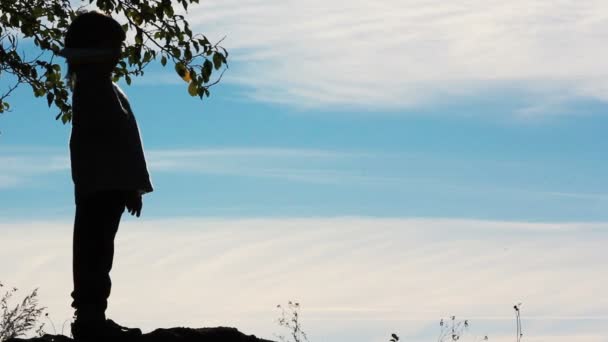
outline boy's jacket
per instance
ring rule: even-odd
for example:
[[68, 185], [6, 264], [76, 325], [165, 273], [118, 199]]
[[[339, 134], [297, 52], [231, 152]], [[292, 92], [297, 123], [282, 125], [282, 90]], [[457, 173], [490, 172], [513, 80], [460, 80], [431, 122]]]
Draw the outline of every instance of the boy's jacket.
[[83, 77], [78, 76], [76, 80], [73, 95], [73, 107], [72, 130], [70, 140], [70, 149], [72, 176], [75, 185], [76, 199], [84, 197], [91, 193], [108, 190], [118, 190], [137, 191], [143, 194], [153, 191], [146, 163], [137, 123], [126, 96], [118, 86], [111, 81], [99, 82]]

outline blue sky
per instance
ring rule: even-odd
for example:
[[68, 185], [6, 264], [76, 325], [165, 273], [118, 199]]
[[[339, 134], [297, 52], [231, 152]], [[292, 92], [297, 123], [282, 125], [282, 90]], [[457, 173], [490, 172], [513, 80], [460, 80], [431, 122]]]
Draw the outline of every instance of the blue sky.
[[[149, 196], [148, 215], [258, 215], [267, 216], [352, 215], [450, 217], [544, 221], [595, 221], [606, 219], [607, 185], [603, 178], [608, 166], [602, 156], [607, 146], [602, 134], [606, 123], [602, 103], [590, 100], [571, 105], [572, 115], [519, 118], [516, 114], [518, 97], [510, 93], [496, 94], [491, 98], [460, 100], [455, 103], [440, 103], [426, 107], [388, 111], [384, 110], [325, 108], [305, 109], [248, 99], [246, 87], [231, 85], [229, 80], [215, 88], [211, 100], [202, 102], [187, 95], [184, 84], [137, 84], [122, 87], [128, 92], [140, 124], [157, 192]], [[55, 121], [43, 101], [31, 100], [27, 88], [12, 98], [16, 111], [3, 116], [2, 156], [18, 158], [66, 158], [69, 127]], [[47, 174], [45, 166], [23, 160], [20, 166], [5, 164], [5, 177], [11, 177], [21, 186], [5, 186], [4, 191], [15, 195], [3, 197], [2, 207], [10, 212], [23, 206], [24, 202], [39, 201], [42, 212], [54, 212], [71, 204], [68, 163]], [[49, 199], [38, 190], [41, 186], [63, 200], [44, 205]], [[228, 73], [238, 73], [238, 61], [236, 67]]]
[[[604, 40], [608, 8], [601, 2], [554, 4], [548, 1], [495, 4], [483, 1], [377, 1], [373, 3], [358, 1], [237, 1], [196, 5], [188, 14], [193, 26], [217, 40], [226, 35], [225, 46], [232, 54], [231, 66], [222, 82], [213, 88], [211, 98], [200, 101], [187, 95], [186, 85], [171, 69], [154, 65], [130, 86], [121, 85], [129, 97], [141, 130], [156, 192], [146, 196], [142, 220], [124, 219], [122, 265], [147, 265], [136, 276], [118, 262], [114, 315], [148, 328], [170, 324], [160, 315], [145, 317], [131, 306], [156, 293], [163, 293], [164, 308], [175, 306], [171, 317], [186, 323], [200, 313], [206, 322], [229, 322], [269, 334], [277, 330], [271, 321], [277, 302], [298, 299], [311, 309], [308, 318], [318, 340], [381, 341], [397, 328], [416, 342], [434, 336], [436, 319], [452, 314], [477, 318], [498, 341], [510, 341], [511, 305], [520, 300], [529, 306], [530, 340], [606, 341], [599, 332], [608, 316], [607, 304], [593, 295], [608, 285], [604, 272], [608, 193], [605, 128], [608, 93]], [[19, 268], [0, 262], [16, 285], [49, 288], [44, 298], [60, 320], [69, 316], [65, 298], [69, 285], [69, 231], [74, 208], [67, 145], [70, 128], [54, 120], [55, 113], [23, 87], [11, 97], [13, 111], [0, 116], [0, 215], [12, 245], [1, 256], [24, 255]], [[223, 301], [225, 288], [246, 282], [255, 284], [234, 299]], [[210, 305], [202, 309], [190, 307], [172, 293], [189, 294]], [[45, 257], [29, 256], [20, 245], [43, 246], [50, 243]], [[188, 241], [215, 241], [213, 256]], [[143, 293], [130, 283], [156, 283], [164, 271], [166, 279]], [[199, 284], [208, 284], [208, 295], [195, 292]], [[24, 229], [37, 234], [22, 238], [16, 233]], [[168, 239], [176, 244], [165, 250], [160, 242]], [[41, 285], [40, 274], [55, 279]], [[249, 279], [238, 272], [254, 272]], [[430, 270], [447, 266], [445, 273]], [[464, 268], [454, 267], [462, 259]]]

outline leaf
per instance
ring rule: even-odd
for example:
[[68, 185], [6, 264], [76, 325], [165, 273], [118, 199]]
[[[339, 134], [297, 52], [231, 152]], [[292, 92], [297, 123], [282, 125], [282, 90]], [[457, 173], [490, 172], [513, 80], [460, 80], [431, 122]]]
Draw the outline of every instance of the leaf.
[[212, 72], [213, 65], [211, 64], [213, 63], [208, 60], [204, 60], [206, 61], [203, 63], [202, 77], [203, 76], [205, 84], [206, 83], [209, 81], [210, 76]]
[[48, 94], [47, 92], [47, 102], [49, 107], [50, 107], [53, 101], [55, 96], [54, 94], [49, 92]]
[[161, 58], [161, 62], [162, 66], [165, 66], [167, 62], [167, 60], [166, 56], [162, 56]]
[[175, 47], [171, 50], [173, 55], [177, 58], [181, 58], [181, 50], [179, 48]]
[[34, 92], [35, 97], [39, 97], [43, 96], [46, 92], [45, 88], [39, 87], [35, 89]]
[[142, 31], [138, 28], [135, 37], [135, 43], [138, 45], [142, 45], [143, 43], [143, 35]]
[[189, 82], [192, 80], [191, 77], [190, 73], [187, 69], [182, 77], [183, 80], [188, 83]]
[[170, 4], [169, 5], [164, 7], [163, 9], [165, 14], [169, 17], [173, 17], [174, 15], [174, 11]]
[[141, 25], [142, 23], [142, 17], [135, 11], [133, 11], [132, 18], [134, 22], [138, 25]]
[[186, 69], [186, 68], [182, 62], [179, 62], [175, 64], [175, 70], [179, 76], [183, 78], [184, 77], [187, 70]]
[[213, 56], [213, 63], [216, 70], [218, 70], [220, 67], [221, 69], [222, 61], [222, 57], [220, 53], [216, 52]]
[[198, 84], [197, 86], [196, 82], [191, 82], [188, 87], [188, 93], [192, 96], [197, 96], [198, 94]]

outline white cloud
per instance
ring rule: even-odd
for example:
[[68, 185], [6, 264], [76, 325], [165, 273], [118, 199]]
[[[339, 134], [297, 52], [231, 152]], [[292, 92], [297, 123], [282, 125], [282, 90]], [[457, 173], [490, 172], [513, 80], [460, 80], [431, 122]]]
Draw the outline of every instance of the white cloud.
[[555, 98], [566, 99], [585, 97], [608, 101], [608, 72], [605, 66], [608, 54], [605, 41], [608, 36], [608, 4], [604, 1], [507, 1], [466, 0], [458, 1], [387, 0], [369, 1], [311, 0], [306, 2], [291, 0], [228, 0], [220, 2], [204, 2], [190, 9], [188, 18], [199, 30], [215, 40], [227, 35], [224, 45], [231, 50], [237, 68], [227, 74], [227, 80], [248, 86], [254, 98], [265, 101], [286, 103], [300, 107], [317, 107], [331, 105], [369, 109], [410, 107], [443, 101], [452, 97], [483, 96], [487, 91], [518, 90], [536, 97], [529, 110], [523, 109], [525, 115], [554, 110], [553, 106], [543, 109], [545, 99], [555, 104]]
[[[577, 341], [598, 341], [608, 318], [608, 302], [599, 295], [608, 285], [608, 277], [603, 270], [608, 259], [605, 249], [608, 227], [607, 223], [538, 223], [437, 219], [390, 219], [341, 217], [337, 218], [233, 219], [191, 218], [126, 221], [121, 225], [113, 274], [114, 285], [109, 314], [123, 322], [142, 326], [146, 329], [165, 326], [236, 325], [247, 332], [269, 337], [278, 330], [273, 320], [278, 314], [273, 307], [290, 299], [299, 300], [304, 306], [304, 326], [319, 340], [332, 340], [318, 335], [356, 336], [348, 341], [369, 341], [362, 333], [369, 329], [379, 341], [395, 330], [413, 337], [428, 328], [434, 336], [438, 319], [452, 314], [472, 320], [475, 333], [490, 334], [492, 341], [512, 331], [512, 304], [522, 300], [526, 339], [540, 341], [549, 336], [570, 337]], [[44, 222], [0, 222], [4, 245], [0, 252], [0, 266], [3, 282], [23, 289], [40, 287], [42, 304], [49, 306], [53, 318], [59, 322], [69, 317], [71, 223], [67, 221]], [[415, 341], [429, 340], [418, 338], [404, 338]]]

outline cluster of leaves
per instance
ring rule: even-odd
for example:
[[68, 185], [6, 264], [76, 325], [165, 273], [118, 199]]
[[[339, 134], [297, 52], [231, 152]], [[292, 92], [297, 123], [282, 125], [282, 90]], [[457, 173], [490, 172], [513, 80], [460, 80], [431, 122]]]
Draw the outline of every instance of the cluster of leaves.
[[[39, 336], [43, 335], [44, 323], [38, 323], [40, 317], [46, 308], [38, 306], [37, 289], [33, 291], [23, 299], [21, 303], [11, 306], [10, 303], [11, 299], [19, 289], [13, 287], [5, 292], [0, 299], [0, 342], [5, 341], [11, 338], [15, 338], [23, 336], [27, 333], [32, 331]], [[4, 289], [4, 285], [0, 283], [0, 289]]]
[[[276, 306], [281, 310], [281, 315], [278, 321], [278, 325], [288, 330], [289, 336], [292, 338], [293, 342], [308, 342], [308, 338], [305, 332], [303, 331], [302, 326], [300, 319], [300, 304], [296, 302], [289, 301], [287, 307], [279, 305]], [[283, 335], [279, 335], [278, 337], [282, 342], [286, 342], [287, 338]]]
[[[133, 44], [126, 46], [124, 53], [126, 61], [122, 61], [117, 68], [115, 75], [116, 79], [124, 76], [127, 83], [131, 82], [130, 75], [138, 76], [143, 75], [143, 70], [149, 62], [158, 58], [164, 67], [170, 59], [175, 65], [175, 70], [180, 77], [188, 83], [188, 94], [202, 98], [209, 95], [209, 87], [219, 82], [222, 74], [215, 80], [211, 79], [214, 70], [226, 70], [228, 54], [227, 50], [220, 46], [221, 41], [213, 44], [203, 35], [199, 33], [193, 33], [188, 22], [182, 14], [176, 14], [172, 2], [168, 0], [141, 1], [137, 0], [97, 0], [97, 6], [102, 10], [109, 13], [124, 14], [128, 22], [122, 26], [127, 31], [132, 30], [135, 34]], [[189, 4], [196, 4], [200, 0], [179, 0], [178, 2], [187, 12]]]
[[[22, 84], [29, 84], [36, 97], [46, 96], [49, 107], [54, 104], [59, 110], [57, 117], [65, 123], [71, 120], [71, 107], [68, 101], [69, 88], [62, 76], [61, 65], [56, 63], [56, 54], [63, 46], [63, 39], [65, 32], [73, 18], [83, 6], [93, 7], [108, 14], [127, 18], [123, 28], [127, 33], [131, 32], [134, 38], [126, 43], [122, 53], [122, 58], [114, 71], [114, 81], [124, 78], [129, 85], [133, 76], [143, 76], [145, 67], [151, 62], [158, 59], [164, 67], [170, 60], [175, 66], [175, 71], [188, 85], [187, 89], [189, 94], [201, 98], [209, 96], [209, 88], [218, 83], [227, 67], [228, 52], [220, 45], [221, 41], [213, 44], [203, 34], [193, 33], [184, 15], [176, 14], [174, 4], [181, 5], [186, 12], [189, 5], [198, 3], [198, 0], [178, 0], [175, 4], [170, 0], [90, 0], [81, 2], [82, 7], [74, 8], [74, 1], [66, 0], [13, 0], [15, 1], [0, 1], [0, 76], [5, 73], [13, 76], [16, 80], [5, 93], [0, 93], [0, 113], [8, 110], [10, 105], [7, 100], [12, 91]], [[34, 44], [40, 49], [39, 53], [30, 57], [19, 51], [19, 42], [25, 39], [33, 39]], [[223, 70], [219, 76], [212, 78], [213, 72]]]
[[[68, 102], [68, 91], [66, 83], [61, 76], [61, 66], [55, 63], [55, 56], [62, 46], [63, 35], [74, 15], [69, 0], [14, 0], [14, 1], [0, 1], [0, 76], [7, 74], [14, 76], [15, 80], [4, 93], [0, 93], [0, 113], [10, 109], [10, 105], [6, 100], [14, 90], [21, 84], [27, 84], [31, 87], [35, 97], [46, 97], [49, 107], [53, 104], [60, 110], [60, 114], [57, 118], [62, 117], [64, 124], [71, 116], [71, 108]], [[20, 42], [26, 39], [32, 39], [34, 43], [40, 50], [32, 56], [27, 56], [24, 51], [19, 52]]]

